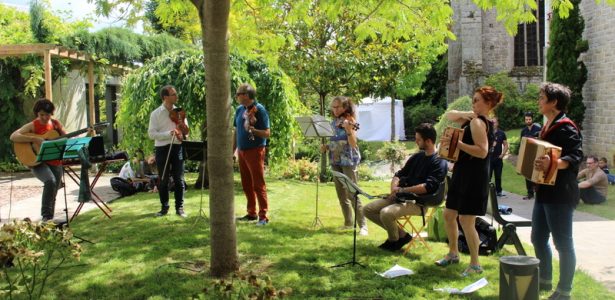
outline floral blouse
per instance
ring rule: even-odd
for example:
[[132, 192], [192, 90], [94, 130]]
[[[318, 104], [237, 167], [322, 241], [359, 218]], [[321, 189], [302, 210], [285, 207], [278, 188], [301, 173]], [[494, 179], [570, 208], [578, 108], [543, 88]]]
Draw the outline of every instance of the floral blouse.
[[360, 155], [358, 147], [353, 148], [348, 141], [348, 136], [344, 128], [340, 128], [340, 127], [336, 125], [340, 122], [336, 119], [331, 122], [331, 124], [334, 130], [334, 136], [330, 137], [329, 148], [329, 156], [331, 165], [336, 166], [357, 166], [361, 160]]

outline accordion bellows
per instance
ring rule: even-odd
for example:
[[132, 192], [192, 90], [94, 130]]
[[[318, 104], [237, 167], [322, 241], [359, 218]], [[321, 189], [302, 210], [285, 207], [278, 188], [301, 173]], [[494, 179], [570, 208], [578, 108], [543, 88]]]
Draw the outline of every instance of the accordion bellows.
[[[557, 173], [557, 161], [561, 155], [561, 147], [556, 146], [545, 141], [527, 137], [523, 137], [520, 144], [518, 160], [517, 159], [516, 171], [532, 182], [540, 184], [551, 185], [555, 184]], [[534, 168], [534, 163], [537, 158], [544, 156], [547, 155], [550, 157], [551, 163], [547, 172], [539, 171]]]
[[438, 153], [441, 158], [454, 162], [458, 161], [459, 153], [458, 142], [462, 140], [463, 134], [463, 129], [451, 127], [447, 127], [444, 131], [441, 140], [446, 140], [450, 141], [449, 146], [445, 147], [440, 146]]

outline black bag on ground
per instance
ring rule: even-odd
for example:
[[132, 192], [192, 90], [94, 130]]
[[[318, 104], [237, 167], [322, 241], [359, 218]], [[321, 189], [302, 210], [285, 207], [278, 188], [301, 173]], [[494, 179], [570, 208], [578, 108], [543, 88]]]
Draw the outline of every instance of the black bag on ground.
[[121, 197], [128, 196], [135, 194], [139, 190], [133, 185], [134, 184], [126, 179], [119, 177], [114, 177], [110, 179], [110, 182], [112, 189], [120, 193]]
[[[479, 255], [488, 255], [492, 254], [496, 251], [497, 243], [497, 236], [495, 228], [482, 218], [477, 217], [475, 227], [478, 233], [480, 242], [479, 247]], [[464, 234], [460, 224], [459, 227], [458, 248], [460, 252], [468, 254], [469, 252], [469, 248]]]

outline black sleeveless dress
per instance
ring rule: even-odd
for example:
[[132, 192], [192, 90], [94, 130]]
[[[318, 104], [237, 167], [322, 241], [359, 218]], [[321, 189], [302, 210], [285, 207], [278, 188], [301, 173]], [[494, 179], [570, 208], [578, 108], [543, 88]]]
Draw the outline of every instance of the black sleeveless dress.
[[[446, 208], [456, 210], [461, 215], [472, 215], [481, 216], [485, 215], [488, 201], [489, 181], [489, 166], [491, 151], [488, 151], [489, 154], [483, 159], [472, 156], [460, 150], [458, 161], [455, 163], [448, 191], [446, 203]], [[462, 126], [464, 130], [462, 139], [463, 143], [474, 145], [469, 121]], [[477, 117], [486, 123], [487, 129], [488, 145], [492, 145], [494, 140], [494, 136], [491, 123], [483, 116]]]

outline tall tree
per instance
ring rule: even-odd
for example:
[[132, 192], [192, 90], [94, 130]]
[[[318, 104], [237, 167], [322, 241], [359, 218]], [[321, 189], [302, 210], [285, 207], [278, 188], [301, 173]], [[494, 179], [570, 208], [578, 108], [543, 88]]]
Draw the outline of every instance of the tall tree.
[[582, 39], [582, 35], [584, 28], [584, 20], [580, 13], [578, 5], [582, 0], [571, 0], [576, 9], [571, 10], [568, 18], [562, 18], [557, 14], [554, 15], [550, 26], [550, 46], [547, 53], [547, 80], [568, 86], [572, 90], [571, 100], [568, 111], [569, 117], [581, 126], [584, 118], [585, 106], [583, 102], [582, 89], [584, 84], [587, 80], [587, 70], [584, 64], [579, 58], [582, 53], [588, 50], [588, 42]]

